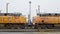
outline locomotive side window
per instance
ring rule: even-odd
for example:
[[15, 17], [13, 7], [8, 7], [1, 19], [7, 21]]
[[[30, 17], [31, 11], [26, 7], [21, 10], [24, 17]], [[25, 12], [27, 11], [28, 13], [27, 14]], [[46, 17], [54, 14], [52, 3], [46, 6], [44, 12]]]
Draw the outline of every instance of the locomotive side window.
[[49, 15], [51, 15], [50, 12]]
[[7, 14], [3, 14], [6, 16], [7, 16]]
[[54, 14], [57, 15], [59, 14]]

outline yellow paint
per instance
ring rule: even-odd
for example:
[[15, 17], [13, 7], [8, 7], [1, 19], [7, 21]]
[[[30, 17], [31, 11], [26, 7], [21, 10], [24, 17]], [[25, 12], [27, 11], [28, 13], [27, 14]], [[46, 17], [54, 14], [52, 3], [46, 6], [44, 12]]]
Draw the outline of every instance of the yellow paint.
[[26, 23], [26, 17], [24, 16], [0, 16], [0, 23]]
[[33, 18], [33, 23], [42, 23], [42, 19], [44, 22], [44, 23], [55, 24], [56, 24], [60, 23], [60, 16], [36, 16], [34, 17]]

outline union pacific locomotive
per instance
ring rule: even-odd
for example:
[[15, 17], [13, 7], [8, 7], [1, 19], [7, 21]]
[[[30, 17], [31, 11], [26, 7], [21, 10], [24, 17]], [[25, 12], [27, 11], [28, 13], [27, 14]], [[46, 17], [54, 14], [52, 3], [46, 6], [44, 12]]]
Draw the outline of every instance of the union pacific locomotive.
[[24, 16], [20, 13], [16, 14], [12, 13], [0, 13], [0, 29], [8, 29], [6, 28], [10, 29], [14, 29], [15, 27], [15, 29], [19, 28], [23, 29], [21, 28], [25, 28], [26, 22], [26, 17]]
[[37, 14], [37, 16], [34, 16], [33, 19], [34, 28], [39, 29], [37, 28], [42, 29], [52, 29], [56, 27], [56, 29], [59, 25], [60, 28], [60, 14], [54, 13], [47, 13], [43, 14]]
[[[0, 13], [0, 29], [8, 29], [6, 28], [11, 29], [19, 29], [17, 28], [22, 29], [24, 29], [27, 24], [28, 26], [26, 19], [27, 18], [20, 13], [19, 14], [9, 13]], [[30, 26], [32, 26], [36, 29], [52, 29], [59, 26], [60, 28], [60, 14], [54, 13], [48, 13], [44, 14], [37, 14], [37, 16], [34, 16], [32, 22], [33, 25]]]

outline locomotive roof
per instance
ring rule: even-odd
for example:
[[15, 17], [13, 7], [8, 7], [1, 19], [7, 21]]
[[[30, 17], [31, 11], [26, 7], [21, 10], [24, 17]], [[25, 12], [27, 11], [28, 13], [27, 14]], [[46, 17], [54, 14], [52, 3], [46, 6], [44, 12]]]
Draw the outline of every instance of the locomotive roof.
[[0, 16], [7, 16], [5, 15], [14, 16], [19, 16], [23, 14], [19, 13], [0, 13]]
[[46, 13], [44, 14], [38, 14], [36, 15], [43, 16], [59, 16], [60, 14], [60, 13]]

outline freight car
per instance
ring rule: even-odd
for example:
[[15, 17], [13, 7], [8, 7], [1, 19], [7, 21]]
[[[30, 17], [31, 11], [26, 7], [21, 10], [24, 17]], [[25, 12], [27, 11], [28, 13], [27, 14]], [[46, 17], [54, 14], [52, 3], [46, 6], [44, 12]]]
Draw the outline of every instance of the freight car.
[[39, 28], [44, 29], [51, 29], [56, 27], [56, 29], [58, 25], [60, 28], [60, 14], [54, 13], [47, 13], [45, 14], [36, 14], [38, 15], [33, 17], [33, 23], [35, 29], [36, 27], [36, 29], [38, 28], [41, 29]]
[[21, 28], [19, 29], [25, 28], [26, 22], [26, 17], [24, 16], [20, 13], [21, 14], [17, 13], [19, 14], [9, 13], [0, 13], [0, 29], [8, 29], [6, 28], [10, 29], [14, 29]]

